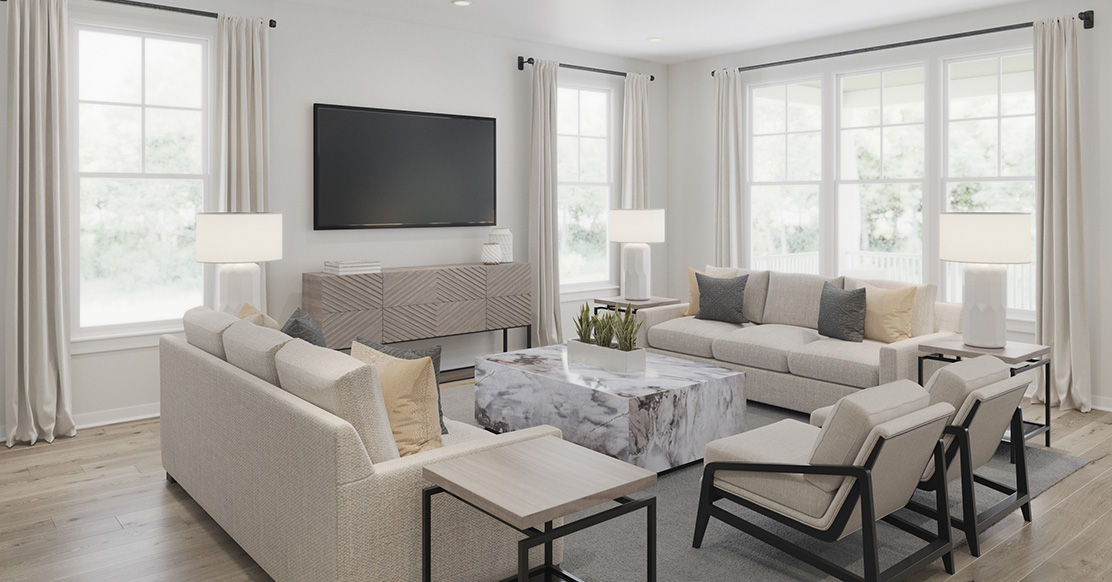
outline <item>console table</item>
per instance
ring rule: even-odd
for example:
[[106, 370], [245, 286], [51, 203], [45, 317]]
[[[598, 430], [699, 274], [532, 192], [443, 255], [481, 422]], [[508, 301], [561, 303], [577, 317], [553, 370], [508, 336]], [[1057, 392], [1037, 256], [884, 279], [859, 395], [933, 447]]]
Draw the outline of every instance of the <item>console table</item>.
[[302, 295], [303, 307], [323, 330], [327, 348], [338, 349], [348, 347], [356, 337], [364, 337], [383, 344], [501, 330], [503, 334], [503, 351], [508, 351], [508, 329], [525, 328], [530, 339], [534, 299], [532, 273], [527, 262], [489, 265], [479, 263], [395, 268], [387, 268], [378, 273], [335, 275], [319, 272], [303, 273]]

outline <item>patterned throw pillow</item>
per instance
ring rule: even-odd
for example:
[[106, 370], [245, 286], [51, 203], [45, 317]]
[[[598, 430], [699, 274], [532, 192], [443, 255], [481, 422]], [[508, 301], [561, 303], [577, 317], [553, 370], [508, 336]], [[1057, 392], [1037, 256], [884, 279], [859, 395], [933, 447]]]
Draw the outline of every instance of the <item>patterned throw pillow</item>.
[[840, 289], [829, 282], [825, 282], [823, 287], [821, 296], [817, 331], [822, 335], [836, 339], [853, 342], [862, 342], [865, 336], [866, 300], [866, 293], [864, 288], [849, 290]]
[[281, 331], [292, 337], [302, 339], [307, 342], [320, 347], [326, 347], [323, 331], [317, 323], [303, 309], [298, 307], [282, 327]]
[[275, 319], [262, 312], [257, 308], [250, 304], [245, 303], [237, 315], [239, 319], [267, 328], [278, 330], [282, 327]]
[[743, 301], [745, 288], [749, 275], [731, 278], [717, 278], [708, 276], [701, 273], [696, 273], [697, 284], [699, 289], [699, 310], [694, 318], [698, 319], [722, 321], [729, 323], [742, 324], [748, 321], [743, 314]]
[[[437, 387], [439, 421], [442, 434], [449, 434], [445, 422], [442, 408], [439, 376], [441, 364], [442, 347], [438, 345], [427, 348], [402, 348], [381, 344], [365, 338], [358, 338], [354, 341], [382, 353], [398, 358], [412, 360], [429, 357], [433, 364]], [[356, 349], [354, 344], [352, 350], [354, 354]]]

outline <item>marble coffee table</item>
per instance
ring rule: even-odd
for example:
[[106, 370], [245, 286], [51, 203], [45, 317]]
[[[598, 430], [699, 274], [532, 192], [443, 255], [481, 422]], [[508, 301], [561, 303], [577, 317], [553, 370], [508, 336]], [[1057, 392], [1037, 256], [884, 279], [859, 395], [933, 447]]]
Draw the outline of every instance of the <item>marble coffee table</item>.
[[546, 424], [561, 428], [564, 439], [641, 467], [658, 472], [702, 459], [706, 443], [745, 431], [744, 373], [678, 358], [648, 353], [645, 373], [622, 375], [591, 366], [569, 365], [564, 345], [556, 345], [491, 355], [475, 359], [475, 416], [480, 425], [495, 432], [506, 432]]

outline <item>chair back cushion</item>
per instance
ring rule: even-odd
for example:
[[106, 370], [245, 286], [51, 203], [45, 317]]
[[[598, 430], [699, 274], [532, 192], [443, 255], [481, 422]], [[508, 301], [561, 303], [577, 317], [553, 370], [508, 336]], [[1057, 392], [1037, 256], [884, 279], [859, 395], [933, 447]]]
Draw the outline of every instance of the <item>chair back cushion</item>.
[[969, 424], [971, 459], [974, 470], [982, 466], [992, 458], [1013, 416], [1031, 382], [1031, 378], [1021, 376], [1009, 377], [974, 391], [969, 396], [958, 411], [956, 417]]
[[373, 463], [399, 458], [398, 450], [392, 434], [376, 369], [340, 352], [316, 346], [300, 339], [294, 339], [283, 346], [276, 355], [276, 364], [281, 388], [349, 422], [360, 436]]
[[[937, 286], [932, 284], [916, 285], [916, 290], [915, 294], [911, 328], [912, 337], [928, 334], [935, 332], [935, 306], [937, 299]], [[866, 284], [885, 289], [898, 289], [910, 286], [910, 283], [887, 280], [869, 280], [857, 279], [846, 276], [844, 285], [845, 289], [855, 289], [864, 288]]]
[[228, 327], [223, 336], [223, 342], [228, 362], [245, 371], [274, 385], [279, 385], [279, 381], [275, 358], [278, 351], [293, 338], [277, 330], [241, 320]]
[[843, 277], [831, 279], [817, 275], [794, 273], [773, 272], [769, 273], [769, 284], [761, 323], [768, 323], [792, 325], [813, 329], [817, 329], [822, 291], [824, 283], [829, 282], [837, 288], [843, 288]]
[[232, 314], [213, 310], [205, 306], [200, 306], [187, 311], [182, 319], [187, 342], [192, 345], [222, 359], [227, 358], [222, 337], [225, 330], [230, 326], [240, 320]]
[[[974, 358], [964, 360], [941, 367], [931, 376], [926, 385], [931, 404], [943, 402], [951, 404], [956, 410], [965, 409], [964, 405], [973, 392], [990, 384], [1006, 379], [1010, 376], [1009, 367], [995, 356], [984, 355]], [[953, 418], [952, 423], [959, 426], [964, 418]]]
[[[894, 382], [866, 389], [842, 398], [836, 403], [833, 411], [822, 428], [809, 462], [816, 465], [848, 465], [858, 456], [871, 432], [879, 425], [928, 406], [929, 396], [925, 390], [910, 380], [900, 380]], [[839, 476], [807, 475], [807, 480], [828, 491], [835, 491], [845, 478]]]

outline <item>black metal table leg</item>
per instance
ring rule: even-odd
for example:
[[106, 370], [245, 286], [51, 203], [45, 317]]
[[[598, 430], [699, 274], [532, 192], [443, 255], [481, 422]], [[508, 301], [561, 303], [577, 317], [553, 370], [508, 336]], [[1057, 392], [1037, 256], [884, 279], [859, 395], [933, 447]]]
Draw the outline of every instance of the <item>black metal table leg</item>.
[[528, 544], [529, 538], [519, 541], [518, 556], [518, 574], [517, 578], [518, 582], [528, 582], [529, 578], [529, 551], [530, 547]]
[[[545, 582], [552, 582], [553, 553], [553, 542], [550, 538], [544, 545], [545, 561]], [[552, 521], [545, 522], [545, 533], [550, 534], [552, 531]]]
[[532, 346], [532, 325], [530, 324], [526, 326], [527, 340], [527, 348], [531, 348]]
[[656, 537], [657, 533], [656, 528], [656, 498], [653, 496], [646, 507], [647, 511], [647, 582], [656, 582], [656, 550], [657, 542]]
[[1050, 402], [1051, 398], [1051, 382], [1052, 378], [1051, 369], [1051, 364], [1049, 358], [1045, 366], [1044, 391], [1044, 422], [1046, 426], [1045, 437], [1045, 447], [1051, 447], [1051, 425], [1050, 410], [1051, 406]]
[[422, 578], [424, 582], [431, 582], [432, 578], [431, 567], [431, 500], [432, 496], [442, 490], [438, 488], [427, 488], [422, 491]]

